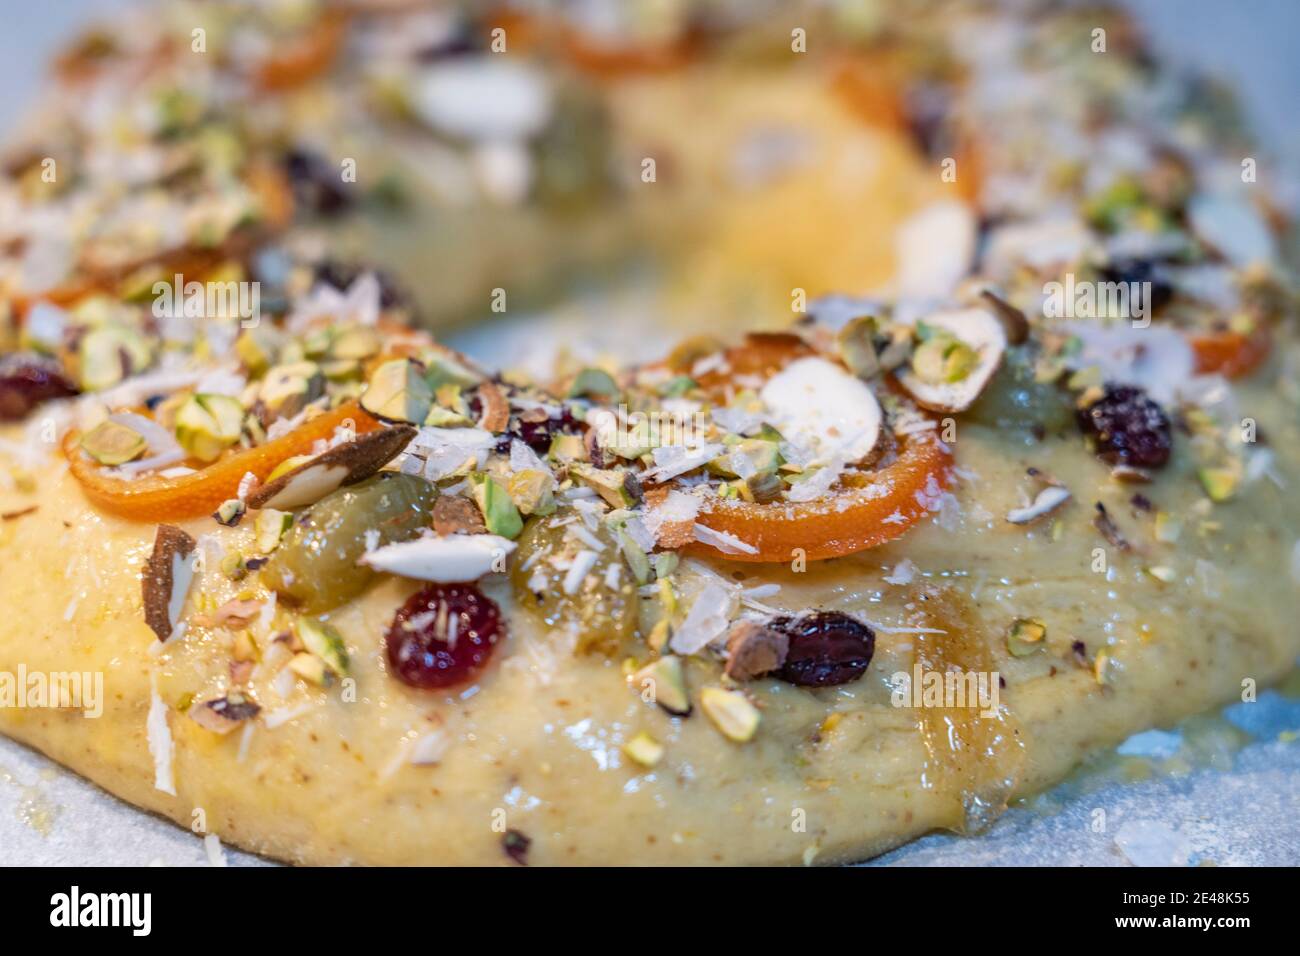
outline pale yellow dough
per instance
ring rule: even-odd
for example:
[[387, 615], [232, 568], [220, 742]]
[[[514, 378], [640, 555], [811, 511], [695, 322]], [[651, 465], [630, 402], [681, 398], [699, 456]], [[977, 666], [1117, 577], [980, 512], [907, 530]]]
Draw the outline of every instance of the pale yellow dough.
[[[954, 448], [964, 477], [955, 490], [958, 508], [883, 549], [807, 568], [719, 566], [748, 575], [746, 584], [780, 583], [771, 605], [856, 610], [880, 625], [938, 627], [945, 635], [879, 633], [875, 659], [861, 682], [815, 692], [765, 680], [753, 685], [764, 711], [756, 739], [742, 746], [726, 741], [701, 713], [674, 720], [628, 688], [617, 660], [571, 657], [562, 640], [507, 604], [511, 635], [472, 693], [413, 692], [385, 674], [382, 632], [414, 584], [388, 579], [331, 617], [346, 636], [356, 681], [355, 701], [299, 683], [283, 701], [263, 678], [252, 685], [267, 714], [302, 707], [302, 714], [271, 730], [259, 722], [240, 759], [241, 733], [216, 737], [174, 709], [185, 694], [204, 701], [228, 688], [229, 633], [197, 627], [154, 657], [156, 639], [143, 623], [138, 577], [155, 529], [92, 511], [61, 464], [39, 470], [35, 495], [3, 494], [0, 511], [38, 505], [36, 512], [0, 524], [0, 669], [104, 671], [104, 715], [0, 708], [0, 728], [135, 804], [190, 826], [196, 807], [223, 841], [279, 859], [312, 864], [506, 864], [501, 829], [513, 827], [532, 839], [528, 862], [539, 864], [787, 863], [859, 860], [932, 829], [985, 818], [1009, 796], [1029, 794], [1061, 778], [1087, 754], [1138, 732], [1240, 697], [1244, 680], [1264, 684], [1288, 671], [1300, 650], [1300, 592], [1290, 570], [1300, 522], [1300, 500], [1265, 477], [1213, 512], [1219, 530], [1200, 535], [1190, 520], [1177, 546], [1152, 543], [1147, 518], [1130, 512], [1131, 487], [1114, 483], [1073, 431], [1029, 447], [1007, 432], [962, 423]], [[931, 666], [994, 667], [1005, 677], [1005, 720], [972, 723], [970, 714], [894, 708], [887, 681], [921, 654]], [[1276, 474], [1291, 490], [1300, 485], [1300, 427], [1265, 371], [1239, 393], [1276, 453]], [[1051, 470], [1075, 491], [1055, 541], [1047, 522], [1026, 530], [1005, 522], [1028, 464]], [[158, 790], [145, 728], [154, 672], [174, 742], [175, 797]], [[1173, 462], [1144, 493], [1162, 508], [1181, 514], [1201, 497], [1184, 440]], [[1095, 500], [1101, 500], [1144, 553], [1108, 552], [1110, 574], [1093, 572], [1094, 549], [1106, 544], [1090, 524]], [[1004, 630], [1017, 616], [1037, 616], [1048, 625], [1047, 648], [1025, 659], [1007, 656]], [[438, 766], [404, 763], [404, 742], [441, 724], [450, 743]], [[629, 763], [619, 744], [642, 729], [664, 742], [667, 755], [652, 772]], [[1071, 641], [1085, 641], [1089, 662], [1104, 647], [1112, 662], [1108, 687], [1072, 660]], [[197, 581], [189, 611], [202, 590], [218, 603], [236, 592], [213, 567]], [[249, 532], [202, 519], [184, 527], [230, 543]], [[693, 694], [718, 678], [717, 664], [693, 662], [687, 671]], [[882, 577], [906, 558], [918, 568], [910, 584], [888, 584]], [[955, 737], [982, 745], [955, 756], [948, 752], [948, 716], [956, 719]], [[1143, 571], [1151, 563], [1173, 567], [1176, 579], [1165, 585]]]

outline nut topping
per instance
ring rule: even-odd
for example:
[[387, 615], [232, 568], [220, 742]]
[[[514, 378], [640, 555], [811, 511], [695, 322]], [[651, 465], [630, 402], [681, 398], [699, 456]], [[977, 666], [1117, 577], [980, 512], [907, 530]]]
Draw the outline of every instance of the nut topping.
[[745, 681], [754, 679], [780, 669], [784, 665], [789, 649], [789, 636], [785, 633], [750, 620], [742, 620], [733, 625], [727, 639], [728, 658], [725, 668], [726, 675], [736, 681]]
[[247, 497], [247, 505], [252, 508], [272, 508], [286, 510], [313, 504], [340, 487], [357, 483], [373, 475], [401, 452], [416, 434], [417, 429], [409, 425], [398, 425], [389, 428], [372, 431], [336, 446], [264, 484]]
[[191, 536], [179, 528], [166, 524], [158, 526], [153, 550], [145, 563], [142, 575], [142, 587], [145, 621], [161, 641], [166, 641], [173, 633], [193, 577], [193, 569], [188, 559], [197, 545]]

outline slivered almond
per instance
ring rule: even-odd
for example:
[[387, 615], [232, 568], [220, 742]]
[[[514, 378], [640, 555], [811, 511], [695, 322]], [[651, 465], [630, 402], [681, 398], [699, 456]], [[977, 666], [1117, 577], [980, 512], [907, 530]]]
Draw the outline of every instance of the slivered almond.
[[166, 524], [158, 526], [153, 550], [145, 563], [142, 574], [142, 594], [146, 623], [161, 641], [166, 641], [173, 633], [193, 577], [193, 570], [188, 559], [196, 547], [196, 541], [180, 528]]
[[510, 411], [509, 403], [500, 388], [494, 383], [490, 381], [485, 381], [478, 387], [478, 394], [482, 402], [483, 410], [479, 423], [479, 427], [495, 434], [502, 432], [508, 426]]
[[359, 482], [371, 476], [400, 453], [418, 432], [413, 425], [402, 424], [366, 433], [330, 449], [258, 488], [247, 497], [247, 505], [251, 508], [288, 510], [312, 504], [339, 487]]
[[1028, 320], [1023, 312], [1002, 298], [991, 289], [985, 287], [978, 294], [1002, 324], [1009, 344], [1014, 345], [1022, 344], [1028, 337], [1030, 330]]
[[1026, 507], [1013, 509], [1007, 513], [1006, 520], [1015, 524], [1029, 524], [1050, 513], [1066, 503], [1071, 497], [1070, 491], [1060, 486], [1050, 485], [1039, 491], [1032, 504]]
[[933, 314], [923, 319], [928, 325], [951, 334], [962, 343], [976, 352], [975, 366], [959, 380], [938, 382], [924, 380], [911, 366], [901, 369], [896, 375], [898, 381], [921, 406], [931, 411], [950, 414], [961, 412], [974, 403], [998, 369], [1006, 349], [1007, 337], [1002, 324], [996, 316], [983, 309], [966, 309]]

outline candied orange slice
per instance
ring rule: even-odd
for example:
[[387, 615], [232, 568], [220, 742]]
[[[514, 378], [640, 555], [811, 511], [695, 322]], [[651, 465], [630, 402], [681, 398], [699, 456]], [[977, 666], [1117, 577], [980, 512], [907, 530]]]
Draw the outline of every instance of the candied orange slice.
[[841, 556], [876, 547], [900, 536], [919, 520], [933, 511], [951, 475], [952, 453], [932, 430], [902, 438], [896, 460], [879, 471], [844, 475], [844, 490], [814, 501], [754, 503], [736, 499], [712, 499], [705, 502], [697, 521], [712, 530], [728, 534], [757, 549], [757, 553], [729, 553], [699, 542], [687, 546], [690, 552], [744, 562], [789, 562], [800, 555], [812, 561]]
[[354, 432], [362, 434], [381, 427], [382, 423], [368, 414], [355, 403], [347, 403], [305, 422], [293, 431], [262, 445], [233, 452], [199, 471], [178, 477], [144, 476], [134, 480], [112, 477], [80, 450], [78, 431], [71, 430], [63, 441], [63, 449], [73, 475], [90, 501], [107, 512], [132, 520], [153, 521], [195, 517], [215, 511], [222, 502], [235, 497], [245, 474], [251, 473], [263, 482], [275, 467], [290, 457], [309, 453], [317, 440], [330, 438], [337, 428], [351, 422]]
[[[896, 459], [879, 471], [845, 474], [841, 480], [844, 489], [816, 501], [759, 503], [733, 499], [712, 499], [704, 505], [697, 521], [709, 529], [731, 535], [758, 550], [752, 554], [726, 552], [698, 541], [686, 547], [689, 552], [747, 562], [787, 562], [795, 558], [797, 548], [808, 561], [836, 557], [872, 548], [899, 537], [932, 509], [951, 476], [952, 453], [932, 430], [900, 438]], [[750, 333], [743, 344], [725, 351], [725, 366], [701, 376], [698, 383], [709, 393], [721, 397], [736, 376], [767, 379], [798, 358], [817, 353], [807, 342], [794, 333]]]
[[817, 354], [798, 334], [781, 332], [750, 332], [742, 344], [725, 350], [723, 367], [702, 374], [697, 380], [700, 387], [715, 397], [722, 397], [737, 377], [766, 379], [774, 375], [796, 359]]
[[610, 43], [578, 30], [565, 28], [560, 30], [560, 45], [568, 62], [583, 72], [607, 79], [627, 76], [666, 73], [681, 69], [693, 61], [699, 48], [698, 36], [689, 33], [677, 38], [657, 43]]
[[281, 91], [298, 87], [325, 73], [335, 61], [345, 39], [347, 22], [347, 14], [340, 12], [329, 12], [320, 17], [311, 27], [298, 36], [277, 45], [276, 52], [260, 64], [256, 76], [257, 85], [264, 91]]

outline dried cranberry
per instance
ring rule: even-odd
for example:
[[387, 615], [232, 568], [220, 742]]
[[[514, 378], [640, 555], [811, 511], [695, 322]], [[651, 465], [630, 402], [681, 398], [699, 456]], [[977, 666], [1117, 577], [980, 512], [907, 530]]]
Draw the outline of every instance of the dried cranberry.
[[0, 358], [0, 421], [19, 420], [44, 401], [76, 395], [79, 391], [63, 372], [58, 363], [34, 353], [18, 353]]
[[784, 617], [771, 620], [770, 626], [787, 634], [791, 640], [784, 665], [773, 675], [798, 686], [833, 686], [857, 680], [867, 669], [874, 651], [874, 634], [870, 628], [854, 618], [840, 612], [820, 611], [794, 618]]
[[1099, 458], [1111, 465], [1126, 465], [1139, 468], [1159, 468], [1168, 462], [1172, 445], [1172, 434], [1170, 422], [1163, 409], [1140, 388], [1109, 384], [1105, 387], [1103, 396], [1077, 413], [1079, 427], [1094, 438]]
[[553, 437], [558, 434], [567, 433], [572, 434], [581, 431], [581, 425], [566, 406], [562, 406], [557, 416], [543, 417], [539, 412], [525, 412], [518, 416], [513, 416], [510, 424], [502, 439], [504, 450], [508, 450], [510, 439], [518, 439], [540, 454], [544, 454], [549, 450]]
[[449, 687], [469, 682], [487, 662], [496, 643], [506, 632], [497, 605], [471, 584], [443, 585], [433, 584], [414, 594], [395, 615], [386, 636], [387, 656], [394, 674], [403, 682], [414, 687], [429, 689]]

